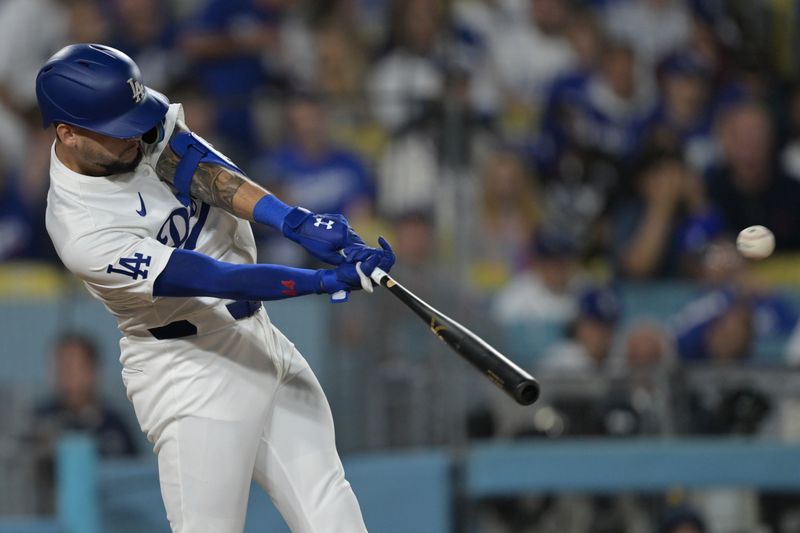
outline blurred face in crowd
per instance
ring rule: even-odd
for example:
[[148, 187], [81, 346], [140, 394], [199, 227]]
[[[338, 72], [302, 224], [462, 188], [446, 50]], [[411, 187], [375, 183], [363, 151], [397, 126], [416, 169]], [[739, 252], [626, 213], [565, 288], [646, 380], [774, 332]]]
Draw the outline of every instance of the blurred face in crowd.
[[733, 183], [736, 188], [746, 194], [759, 192], [769, 184], [771, 167], [770, 160], [772, 149], [772, 134], [770, 121], [765, 110], [754, 104], [743, 104], [731, 110], [721, 119], [719, 136], [724, 156], [731, 169]]
[[523, 253], [532, 241], [534, 232], [540, 221], [540, 201], [534, 177], [521, 158], [510, 150], [501, 149], [492, 153], [487, 159], [481, 174], [481, 208], [483, 221], [482, 230], [492, 237], [493, 242], [499, 247], [504, 247], [511, 254]]
[[357, 45], [347, 33], [338, 27], [332, 25], [318, 30], [316, 48], [318, 57], [317, 72], [320, 89], [326, 94], [350, 98], [356, 95], [361, 90], [362, 78], [364, 66], [363, 57]]
[[666, 76], [664, 83], [664, 91], [667, 105], [673, 118], [681, 125], [689, 127], [700, 117], [707, 100], [709, 90], [706, 81], [698, 75], [673, 73]]
[[691, 181], [694, 177], [688, 170], [682, 160], [673, 156], [666, 156], [654, 161], [638, 176], [637, 185], [642, 196], [648, 203], [675, 206], [685, 203], [690, 189]]
[[175, 101], [180, 101], [182, 104], [187, 124], [191, 124], [192, 131], [197, 134], [206, 139], [213, 139], [215, 132], [215, 126], [214, 122], [216, 114], [215, 106], [212, 100], [200, 93], [189, 93], [184, 95], [174, 96]]
[[396, 234], [393, 241], [393, 245], [397, 254], [401, 254], [405, 261], [410, 265], [419, 265], [428, 262], [431, 258], [431, 253], [433, 242], [433, 228], [429, 220], [421, 216], [412, 215], [402, 218], [398, 223], [396, 227]]
[[665, 352], [665, 340], [664, 333], [657, 326], [649, 324], [644, 324], [633, 329], [628, 336], [625, 345], [626, 365], [633, 370], [648, 370], [656, 367], [668, 356]]
[[587, 12], [583, 14], [569, 19], [566, 28], [566, 35], [569, 40], [573, 50], [578, 59], [578, 64], [585, 69], [595, 68], [600, 52], [602, 37], [600, 28], [595, 18]]
[[440, 9], [437, 0], [406, 0], [405, 3], [402, 24], [403, 39], [405, 46], [416, 53], [425, 54], [431, 51], [435, 43], [439, 28]]
[[714, 73], [720, 69], [722, 60], [722, 51], [714, 27], [699, 17], [694, 17], [692, 25], [692, 30], [689, 48], [700, 57], [704, 64], [708, 66]]
[[555, 293], [563, 293], [567, 291], [577, 268], [577, 257], [570, 255], [559, 256], [535, 259], [535, 269], [544, 285], [550, 290]]
[[326, 148], [326, 125], [324, 113], [320, 104], [311, 100], [297, 99], [289, 103], [286, 111], [288, 130], [293, 141], [297, 143], [306, 154], [311, 156], [318, 155]]
[[753, 328], [751, 312], [748, 305], [741, 303], [732, 307], [709, 327], [705, 337], [707, 351], [710, 359], [718, 362], [737, 361], [746, 357], [753, 338]]
[[585, 348], [588, 353], [597, 363], [601, 363], [607, 358], [613, 337], [614, 331], [614, 324], [609, 322], [586, 317], [578, 318], [575, 331], [575, 338]]
[[531, 16], [535, 25], [545, 34], [557, 34], [562, 32], [568, 19], [568, 8], [564, 0], [531, 0]]
[[700, 281], [712, 285], [722, 285], [735, 281], [746, 272], [748, 265], [731, 240], [721, 238], [716, 240], [708, 246], [702, 255], [698, 277]]
[[635, 58], [634, 53], [630, 48], [618, 45], [611, 46], [607, 49], [602, 61], [604, 78], [611, 87], [615, 94], [621, 98], [626, 99], [633, 97], [635, 92]]
[[522, 161], [514, 153], [501, 151], [493, 155], [487, 166], [487, 170], [484, 174], [484, 194], [499, 201], [506, 202], [514, 202], [520, 190], [524, 188], [524, 181], [528, 178]]
[[90, 43], [93, 42], [102, 42], [106, 40], [109, 32], [106, 18], [102, 12], [98, 2], [95, 0], [77, 0], [66, 4], [69, 6], [69, 27], [70, 41]]
[[56, 125], [57, 143], [56, 152], [60, 160], [70, 169], [81, 174], [92, 176], [106, 176], [119, 173], [129, 172], [135, 169], [142, 157], [140, 145], [141, 136], [128, 139], [119, 139], [106, 136], [75, 126], [60, 123]]
[[56, 390], [62, 402], [70, 409], [78, 409], [90, 403], [93, 399], [96, 377], [96, 371], [90, 355], [86, 352], [86, 347], [78, 342], [69, 341], [62, 344], [56, 349], [55, 360], [55, 372]]
[[114, 0], [113, 7], [117, 19], [123, 23], [126, 30], [126, 37], [138, 43], [144, 44], [152, 42], [158, 38], [161, 31], [162, 23], [166, 20], [160, 10], [160, 2], [156, 0]]

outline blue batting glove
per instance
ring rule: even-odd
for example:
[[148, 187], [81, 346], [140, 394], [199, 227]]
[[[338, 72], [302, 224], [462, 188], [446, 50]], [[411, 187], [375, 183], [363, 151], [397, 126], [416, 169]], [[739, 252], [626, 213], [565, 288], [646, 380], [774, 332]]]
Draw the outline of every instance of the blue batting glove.
[[362, 264], [360, 269], [364, 275], [369, 276], [376, 267], [388, 273], [396, 261], [395, 255], [389, 243], [381, 236], [378, 240], [381, 249], [376, 248], [366, 247], [364, 251], [360, 250], [352, 254], [353, 259], [347, 256], [348, 262], [361, 261]]
[[[296, 207], [292, 209], [283, 221], [282, 232], [284, 236], [299, 244], [314, 257], [320, 260], [333, 265], [339, 265], [346, 261], [347, 254], [357, 259], [352, 263], [365, 260], [369, 254], [363, 252], [367, 247], [364, 242], [353, 230], [344, 216], [339, 214], [315, 214], [303, 208]], [[344, 257], [339, 251], [345, 251]]]
[[350, 291], [359, 290], [363, 288], [359, 269], [367, 268], [371, 271], [376, 267], [380, 259], [378, 255], [374, 255], [363, 263], [343, 263], [334, 269], [324, 269], [320, 271], [321, 275], [320, 280], [322, 289], [329, 294], [334, 294], [340, 291]]
[[306, 209], [298, 207], [290, 207], [272, 194], [267, 194], [256, 203], [253, 210], [253, 220], [259, 223], [267, 225], [281, 231], [284, 236], [304, 247], [314, 257], [330, 264], [338, 265], [345, 261], [344, 255], [349, 255], [354, 258], [353, 263], [364, 260], [369, 255], [363, 251], [367, 248], [363, 241], [353, 230], [344, 216], [337, 214], [315, 214]]
[[361, 256], [365, 260], [356, 262], [356, 269], [360, 277], [362, 288], [368, 292], [373, 293], [373, 283], [371, 279], [371, 275], [376, 268], [381, 268], [383, 271], [388, 273], [395, 261], [395, 256], [389, 244], [383, 237], [379, 237], [380, 249], [374, 248], [365, 248], [369, 252]]
[[[372, 293], [373, 283], [369, 277], [376, 267], [388, 273], [395, 262], [396, 258], [389, 243], [381, 236], [379, 242], [380, 248], [365, 247], [370, 253], [358, 256], [363, 257], [363, 261], [351, 262], [344, 262], [335, 269], [327, 270], [321, 270], [320, 279], [322, 289], [329, 294], [334, 295], [341, 292], [364, 289]], [[346, 301], [346, 296], [336, 296], [335, 301]]]

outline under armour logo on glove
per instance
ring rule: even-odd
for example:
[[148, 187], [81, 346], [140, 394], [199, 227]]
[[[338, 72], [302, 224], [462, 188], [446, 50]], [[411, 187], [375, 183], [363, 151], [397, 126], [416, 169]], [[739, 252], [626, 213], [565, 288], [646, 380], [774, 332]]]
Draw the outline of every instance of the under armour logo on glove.
[[315, 223], [313, 224], [315, 227], [319, 227], [323, 225], [325, 226], [325, 229], [330, 230], [332, 229], [334, 225], [334, 221], [332, 220], [324, 220], [324, 218], [320, 216], [316, 216], [315, 219]]
[[[315, 257], [329, 264], [338, 265], [345, 260], [340, 251], [354, 255], [359, 248], [367, 248], [362, 240], [350, 227], [345, 217], [340, 214], [314, 214], [303, 208], [295, 207], [285, 216], [282, 228], [283, 235], [302, 246]], [[366, 259], [359, 256], [354, 262]]]

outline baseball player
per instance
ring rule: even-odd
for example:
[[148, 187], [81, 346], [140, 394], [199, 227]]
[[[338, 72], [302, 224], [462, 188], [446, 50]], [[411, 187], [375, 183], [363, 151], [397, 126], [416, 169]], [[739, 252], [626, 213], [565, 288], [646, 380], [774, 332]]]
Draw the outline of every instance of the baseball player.
[[[260, 302], [323, 292], [341, 298], [348, 291], [372, 287], [367, 276], [377, 267], [389, 271], [395, 256], [383, 238], [378, 248], [367, 247], [340, 215], [317, 215], [285, 204], [246, 177], [240, 169], [184, 125], [182, 107], [143, 85], [138, 67], [128, 56], [108, 46], [78, 43], [64, 48], [47, 61], [37, 76], [36, 92], [45, 128], [53, 124], [56, 138], [52, 148], [46, 226], [61, 260], [118, 319], [123, 382], [139, 422], [157, 454], [162, 496], [173, 532], [242, 532], [251, 479], [255, 479], [269, 494], [294, 533], [366, 531], [356, 499], [346, 479], [334, 444], [334, 430], [329, 405], [311, 369], [290, 341], [272, 325]], [[335, 269], [312, 270], [254, 263], [256, 250], [249, 220], [271, 226]]]

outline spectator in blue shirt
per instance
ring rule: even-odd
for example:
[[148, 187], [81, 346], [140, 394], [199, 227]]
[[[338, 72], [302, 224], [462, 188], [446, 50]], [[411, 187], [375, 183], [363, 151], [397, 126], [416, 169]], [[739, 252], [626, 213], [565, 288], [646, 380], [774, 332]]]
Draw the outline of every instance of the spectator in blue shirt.
[[737, 362], [749, 357], [754, 339], [754, 330], [750, 299], [734, 291], [716, 291], [695, 300], [689, 304], [675, 317], [673, 326], [680, 359], [685, 362]]
[[657, 150], [645, 155], [634, 184], [634, 193], [630, 199], [622, 201], [613, 214], [613, 226], [612, 251], [616, 274], [624, 278], [645, 279], [697, 275], [697, 262], [706, 246], [724, 231], [724, 223], [721, 216], [707, 198], [701, 179], [692, 172], [675, 152]]
[[37, 196], [33, 196], [20, 186], [19, 173], [5, 170], [0, 172], [0, 264], [4, 261], [22, 259], [50, 259], [54, 254], [45, 233], [43, 213], [43, 199]]
[[659, 68], [659, 76], [662, 98], [650, 138], [661, 147], [679, 150], [690, 167], [697, 172], [703, 172], [712, 164], [715, 153], [712, 128], [717, 108], [714, 101], [713, 72], [711, 65], [705, 63], [704, 58], [689, 50], [670, 56]]
[[[758, 341], [786, 342], [797, 326], [798, 313], [791, 303], [775, 292], [763, 290], [758, 291], [744, 287], [738, 288], [729, 285], [705, 293], [685, 306], [674, 318], [673, 326], [680, 358], [686, 362], [709, 361], [738, 361], [749, 358], [759, 349]], [[770, 353], [754, 354], [761, 357], [781, 355]]]
[[255, 94], [269, 81], [276, 81], [277, 73], [265, 66], [270, 56], [278, 50], [280, 25], [283, 13], [292, 0], [206, 0], [189, 22], [185, 29], [181, 43], [183, 50], [193, 64], [199, 81], [203, 88], [218, 104], [217, 128], [230, 145], [222, 148], [235, 160], [251, 157], [256, 148], [258, 136], [251, 109]]
[[657, 99], [652, 82], [647, 75], [638, 69], [634, 50], [625, 44], [609, 41], [603, 48], [598, 70], [591, 72], [577, 72], [558, 81], [551, 88], [542, 122], [541, 135], [534, 149], [537, 160], [545, 173], [558, 165], [565, 152], [573, 150], [596, 153], [624, 163], [632, 160], [640, 148], [645, 134], [654, 121], [657, 108]]
[[285, 110], [286, 140], [276, 150], [258, 159], [254, 165], [255, 175], [260, 177], [271, 190], [279, 191], [281, 197], [316, 212], [327, 213], [344, 213], [348, 218], [357, 219], [371, 212], [373, 194], [371, 177], [364, 163], [356, 153], [333, 143], [327, 131], [325, 111], [317, 96], [309, 93], [295, 93], [288, 102]]

